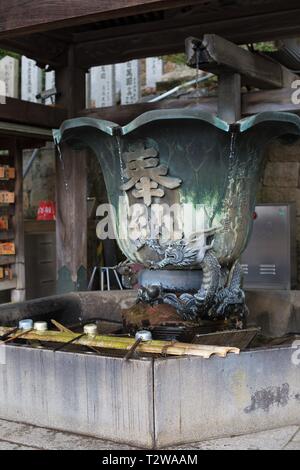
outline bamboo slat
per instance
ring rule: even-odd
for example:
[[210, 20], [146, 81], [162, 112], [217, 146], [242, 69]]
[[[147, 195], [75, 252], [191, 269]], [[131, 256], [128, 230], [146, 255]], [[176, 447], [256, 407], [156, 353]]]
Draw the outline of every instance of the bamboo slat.
[[[153, 341], [144, 342], [138, 345], [137, 351], [141, 353], [147, 353], [180, 356], [188, 355], [201, 357], [205, 358], [209, 358], [213, 355], [224, 357], [229, 353], [240, 354], [240, 349], [232, 347], [224, 347], [209, 345], [202, 345], [176, 342], [152, 340]], [[76, 341], [76, 345], [100, 348], [122, 350], [127, 351], [131, 349], [135, 342], [134, 338], [124, 338], [101, 335], [93, 337], [89, 336], [84, 336]], [[23, 338], [29, 340], [34, 340], [48, 342], [66, 343], [78, 336], [78, 333], [74, 333], [63, 331], [49, 331], [45, 332], [29, 331], [19, 331], [10, 338]], [[0, 335], [3, 335], [10, 330], [6, 327], [0, 327]]]

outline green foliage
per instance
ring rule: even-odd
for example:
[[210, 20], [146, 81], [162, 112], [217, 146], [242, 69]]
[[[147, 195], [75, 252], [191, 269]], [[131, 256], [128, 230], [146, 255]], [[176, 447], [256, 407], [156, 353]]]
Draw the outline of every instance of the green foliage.
[[0, 50], [0, 59], [1, 59], [6, 56], [10, 56], [14, 58], [19, 59], [20, 57], [20, 55], [19, 54], [8, 51], [1, 49]]
[[254, 49], [258, 51], [265, 52], [272, 52], [277, 50], [277, 49], [274, 42], [270, 41], [269, 42], [265, 42], [257, 43], [254, 44]]
[[180, 53], [176, 54], [172, 54], [163, 56], [160, 58], [166, 62], [172, 62], [179, 65], [186, 64], [186, 57], [185, 53]]
[[246, 44], [241, 46], [244, 49], [256, 52], [273, 52], [279, 49], [276, 46], [275, 42], [271, 41], [268, 42], [263, 42]]

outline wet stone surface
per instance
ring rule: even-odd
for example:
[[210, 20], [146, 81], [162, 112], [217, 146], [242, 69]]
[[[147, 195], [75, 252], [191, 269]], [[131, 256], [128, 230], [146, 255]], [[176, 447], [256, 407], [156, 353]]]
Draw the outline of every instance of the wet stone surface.
[[[137, 448], [126, 445], [101, 440], [91, 437], [77, 435], [23, 424], [0, 420], [0, 450], [38, 450], [42, 449], [49, 450], [133, 450]], [[165, 450], [222, 450], [300, 450], [300, 426], [290, 426], [282, 428], [256, 433], [228, 438], [214, 439], [208, 441], [186, 445], [172, 447]]]

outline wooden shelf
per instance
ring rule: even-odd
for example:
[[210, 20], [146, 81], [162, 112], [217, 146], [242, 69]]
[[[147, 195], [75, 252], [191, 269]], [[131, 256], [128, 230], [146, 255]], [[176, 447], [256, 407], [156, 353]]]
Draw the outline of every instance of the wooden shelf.
[[6, 205], [4, 205], [0, 204], [0, 215], [14, 215], [15, 209], [15, 208], [14, 204]]
[[50, 221], [37, 221], [33, 219], [25, 219], [24, 224], [25, 233], [30, 233], [30, 234], [34, 233], [38, 234], [40, 233], [44, 233], [55, 232], [55, 222], [54, 220]]
[[[15, 180], [1, 181], [0, 186], [1, 190], [10, 192], [14, 194], [14, 203], [5, 205], [0, 203], [0, 216], [9, 216], [9, 221], [8, 230], [0, 230], [0, 242], [14, 243], [16, 250], [16, 254], [9, 255], [4, 253], [0, 257], [0, 265], [1, 269], [12, 267], [14, 275], [13, 279], [6, 278], [0, 280], [0, 291], [11, 290], [11, 297], [12, 301], [24, 300], [25, 288], [24, 242], [23, 195], [22, 160], [22, 142], [15, 137], [7, 137], [1, 141], [1, 146], [5, 151], [5, 157], [1, 163], [15, 169]], [[8, 271], [6, 274], [9, 275]]]
[[0, 231], [0, 241], [9, 241], [14, 239], [14, 235], [13, 231], [9, 230], [7, 231]]
[[14, 255], [3, 255], [1, 256], [0, 257], [0, 266], [8, 265], [13, 264], [14, 264], [16, 260], [16, 256]]
[[17, 285], [17, 279], [12, 279], [14, 280], [8, 280], [0, 281], [0, 291], [15, 289]]

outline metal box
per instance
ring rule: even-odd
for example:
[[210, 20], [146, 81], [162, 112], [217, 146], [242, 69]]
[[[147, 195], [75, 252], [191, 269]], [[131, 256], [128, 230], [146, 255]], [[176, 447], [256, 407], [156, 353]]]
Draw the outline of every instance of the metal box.
[[244, 288], [249, 289], [275, 289], [288, 290], [295, 286], [296, 282], [296, 235], [295, 231], [296, 219], [296, 212], [294, 204], [265, 204], [256, 206], [255, 212], [256, 216], [254, 221], [252, 234], [248, 245], [241, 258], [241, 262], [244, 273]]

